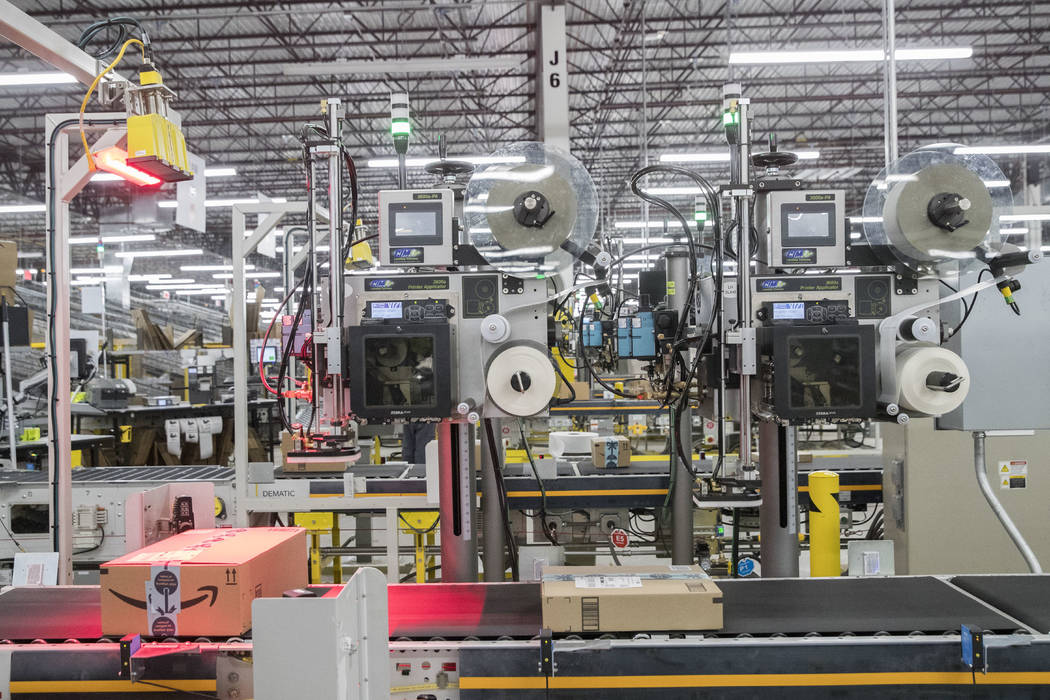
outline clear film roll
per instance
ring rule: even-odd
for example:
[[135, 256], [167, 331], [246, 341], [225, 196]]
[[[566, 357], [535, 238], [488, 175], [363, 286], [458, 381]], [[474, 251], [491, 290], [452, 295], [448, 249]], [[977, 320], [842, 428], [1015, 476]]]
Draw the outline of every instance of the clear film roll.
[[907, 411], [937, 416], [953, 411], [960, 406], [967, 396], [970, 384], [970, 378], [967, 366], [956, 353], [941, 347], [925, 346], [909, 348], [897, 354], [896, 371], [900, 395], [898, 403]]

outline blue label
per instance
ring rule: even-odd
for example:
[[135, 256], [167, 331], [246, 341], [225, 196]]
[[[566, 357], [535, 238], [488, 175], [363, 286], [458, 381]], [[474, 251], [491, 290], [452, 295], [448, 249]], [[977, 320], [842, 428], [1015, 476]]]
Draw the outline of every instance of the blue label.
[[786, 282], [779, 280], [771, 279], [761, 280], [760, 288], [765, 290], [778, 289], [786, 286]]
[[383, 289], [392, 288], [394, 285], [394, 281], [389, 279], [368, 279], [368, 285], [369, 289]]
[[402, 262], [422, 262], [424, 258], [424, 250], [420, 247], [410, 247], [406, 248], [391, 248], [391, 259]]
[[754, 559], [747, 557], [740, 559], [737, 563], [737, 570], [738, 576], [748, 576], [754, 573], [756, 563]]
[[783, 250], [784, 259], [797, 260], [808, 260], [815, 259], [816, 251], [812, 248], [791, 248]]

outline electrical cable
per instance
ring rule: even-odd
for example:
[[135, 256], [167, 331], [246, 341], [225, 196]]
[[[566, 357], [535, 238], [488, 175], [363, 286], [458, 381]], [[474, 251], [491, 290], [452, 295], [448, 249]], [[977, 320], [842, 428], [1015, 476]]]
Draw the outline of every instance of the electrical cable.
[[219, 700], [217, 695], [214, 695], [187, 690], [150, 681], [139, 679], [133, 683], [148, 685], [192, 697], [197, 697], [208, 698], [211, 700]]
[[139, 22], [134, 18], [121, 16], [95, 22], [84, 29], [76, 43], [77, 48], [83, 50], [103, 31], [115, 27], [118, 31], [117, 36], [107, 47], [90, 54], [94, 59], [101, 60], [117, 52], [130, 36], [129, 26], [138, 30], [141, 39], [147, 49], [151, 49], [151, 43], [148, 35]]
[[23, 546], [18, 542], [13, 533], [4, 520], [0, 518], [0, 525], [2, 525], [9, 538], [22, 553], [26, 552]]
[[72, 554], [77, 555], [88, 553], [100, 549], [104, 543], [106, 538], [105, 529], [100, 523], [97, 528], [101, 534], [101, 536], [97, 544], [91, 547], [79, 550], [75, 550]]
[[79, 110], [79, 122], [81, 139], [90, 172], [98, 170], [88, 144], [84, 127], [86, 109], [91, 97], [102, 78], [121, 61], [129, 45], [136, 44], [142, 48], [142, 60], [146, 62], [146, 46], [140, 39], [128, 39], [121, 47], [117, 56], [102, 72], [97, 75], [85, 94]]
[[[969, 306], [966, 310], [959, 324], [950, 335], [947, 336], [946, 340], [953, 338], [962, 328], [970, 316], [975, 306], [980, 290], [973, 293], [974, 294], [970, 301]], [[984, 268], [978, 275], [976, 284], [980, 284], [985, 273], [992, 274], [990, 268]], [[962, 299], [965, 309], [966, 305], [965, 299]], [[942, 281], [943, 284], [951, 289], [951, 287]]]
[[264, 360], [265, 356], [265, 351], [271, 331], [281, 311], [285, 306], [289, 300], [302, 285], [304, 278], [291, 289], [274, 311], [274, 315], [265, 333], [260, 351], [259, 366], [259, 370], [260, 378], [264, 387], [269, 393], [280, 396], [281, 387], [279, 385], [277, 389], [272, 388], [269, 384], [266, 377]]
[[553, 545], [558, 546], [559, 544], [557, 537], [548, 527], [547, 518], [547, 499], [546, 490], [542, 480], [540, 477], [527, 440], [524, 429], [524, 423], [522, 419], [518, 418], [518, 426], [524, 449], [534, 476], [537, 482], [541, 495], [541, 502], [540, 513], [542, 518], [541, 527], [546, 538]]
[[516, 543], [511, 525], [507, 495], [498, 453], [496, 447], [496, 438], [492, 425], [492, 419], [485, 418], [482, 423], [486, 434], [497, 491], [502, 521], [512, 572], [512, 580], [519, 581], [519, 557]]

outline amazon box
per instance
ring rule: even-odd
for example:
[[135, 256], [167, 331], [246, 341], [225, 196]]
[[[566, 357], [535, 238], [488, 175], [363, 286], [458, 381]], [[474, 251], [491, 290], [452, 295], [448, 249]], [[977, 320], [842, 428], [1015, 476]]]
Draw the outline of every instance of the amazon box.
[[308, 582], [306, 537], [304, 528], [228, 528], [192, 530], [163, 540], [104, 564], [100, 569], [102, 633], [106, 636], [122, 636], [133, 633], [154, 637], [228, 637], [241, 635], [251, 628], [251, 603], [257, 598], [281, 596], [284, 591], [305, 586]]
[[699, 566], [648, 565], [637, 566], [544, 567], [541, 588], [543, 626], [557, 633], [658, 632], [670, 631], [681, 632], [719, 630], [723, 627], [722, 592]]

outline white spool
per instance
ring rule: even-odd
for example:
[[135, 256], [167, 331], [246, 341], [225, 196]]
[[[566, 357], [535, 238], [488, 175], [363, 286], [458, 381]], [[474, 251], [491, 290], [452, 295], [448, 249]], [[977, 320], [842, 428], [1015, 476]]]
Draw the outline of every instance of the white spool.
[[[955, 353], [942, 347], [925, 346], [910, 348], [898, 353], [896, 366], [897, 380], [900, 396], [898, 403], [908, 411], [935, 416], [939, 416], [952, 411], [959, 407], [967, 396], [970, 385], [970, 377], [968, 369], [963, 360]], [[927, 387], [927, 378], [933, 372], [948, 372], [963, 378], [959, 388], [951, 392], [939, 391]]]
[[489, 397], [500, 410], [509, 415], [521, 417], [531, 416], [545, 409], [554, 394], [556, 382], [555, 370], [544, 348], [536, 344], [522, 342], [506, 346], [496, 352], [488, 362], [485, 379]]
[[554, 457], [559, 459], [564, 455], [590, 455], [592, 450], [592, 439], [599, 437], [599, 433], [576, 431], [556, 431], [549, 434], [549, 450]]

